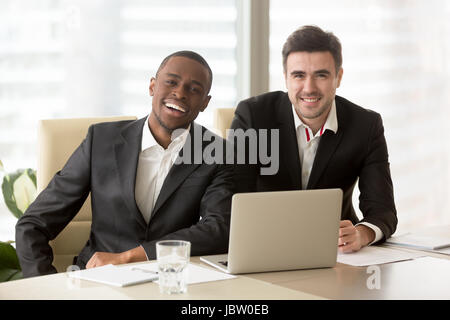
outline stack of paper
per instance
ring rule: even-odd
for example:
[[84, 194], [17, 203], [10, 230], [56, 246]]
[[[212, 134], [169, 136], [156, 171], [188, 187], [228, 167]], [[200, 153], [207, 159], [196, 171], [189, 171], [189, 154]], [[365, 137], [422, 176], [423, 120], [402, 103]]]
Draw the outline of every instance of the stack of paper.
[[105, 266], [89, 269], [69, 272], [69, 277], [79, 279], [93, 281], [105, 284], [122, 287], [136, 284], [151, 281], [158, 279], [158, 274], [155, 272], [145, 272], [128, 268], [118, 267], [111, 264]]
[[425, 255], [417, 252], [407, 252], [399, 250], [381, 247], [373, 246], [367, 246], [356, 252], [348, 253], [339, 253], [337, 258], [337, 262], [350, 265], [357, 266], [366, 266], [382, 264], [413, 259], [424, 256]]
[[[118, 266], [110, 265], [89, 269], [69, 272], [69, 277], [77, 279], [87, 280], [120, 287], [128, 286], [145, 282], [154, 281], [158, 279], [158, 270], [157, 263], [145, 263], [132, 266]], [[190, 263], [187, 268], [188, 278], [188, 284], [237, 278], [234, 276], [230, 275], [195, 265], [195, 264]]]
[[401, 246], [408, 247], [416, 249], [431, 250], [444, 249], [442, 248], [450, 247], [450, 237], [437, 237], [429, 235], [406, 234], [401, 236], [395, 236], [387, 239], [386, 243], [389, 244]]
[[442, 254], [450, 255], [450, 247], [448, 247], [446, 248], [434, 250], [432, 251], [434, 252]]

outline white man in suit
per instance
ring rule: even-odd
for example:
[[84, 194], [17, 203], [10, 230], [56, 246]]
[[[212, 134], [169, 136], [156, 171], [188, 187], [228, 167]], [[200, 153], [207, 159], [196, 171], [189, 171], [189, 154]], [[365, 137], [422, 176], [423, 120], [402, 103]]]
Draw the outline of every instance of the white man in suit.
[[102, 123], [91, 126], [85, 139], [63, 167], [34, 201], [16, 225], [17, 252], [24, 276], [28, 277], [57, 272], [52, 265], [53, 255], [49, 244], [74, 217], [90, 192], [92, 211], [92, 225], [89, 239], [74, 263], [84, 269], [110, 264], [119, 264], [156, 259], [155, 245], [158, 240], [175, 239], [191, 241], [191, 255], [201, 255], [227, 252], [228, 244], [231, 198], [234, 191], [233, 167], [217, 163], [188, 163], [176, 161], [186, 149], [201, 152], [209, 143], [203, 141], [200, 150], [193, 148], [194, 136], [208, 131], [193, 121], [206, 108], [211, 98], [209, 94], [212, 82], [212, 72], [206, 61], [197, 53], [190, 51], [178, 51], [163, 60], [155, 77], [151, 78], [149, 90], [152, 100], [152, 110], [148, 116], [138, 120]]
[[[340, 252], [354, 252], [369, 244], [381, 242], [392, 235], [396, 229], [397, 219], [388, 159], [388, 153], [381, 116], [377, 113], [358, 106], [336, 94], [336, 90], [340, 85], [343, 75], [341, 45], [337, 37], [330, 32], [325, 32], [317, 26], [305, 26], [290, 34], [282, 49], [285, 84], [288, 92], [271, 92], [247, 99], [238, 104], [231, 127], [233, 129], [279, 130], [279, 151], [279, 161], [280, 167], [277, 173], [272, 175], [264, 175], [260, 173], [264, 164], [258, 163], [238, 166], [238, 192], [336, 188], [341, 188], [344, 194], [338, 244]], [[352, 204], [352, 192], [359, 178], [360, 200], [360, 208], [364, 217], [359, 222]]]

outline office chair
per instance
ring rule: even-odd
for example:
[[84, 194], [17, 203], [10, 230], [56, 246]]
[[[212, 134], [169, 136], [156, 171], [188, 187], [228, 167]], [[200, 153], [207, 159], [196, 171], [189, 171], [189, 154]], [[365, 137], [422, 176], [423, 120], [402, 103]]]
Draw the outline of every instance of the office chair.
[[[61, 119], [40, 120], [38, 130], [39, 149], [38, 154], [37, 183], [37, 188], [39, 193], [46, 187], [57, 171], [61, 170], [64, 165], [70, 156], [80, 144], [86, 136], [88, 129], [91, 124], [110, 121], [129, 120], [135, 120], [137, 117], [125, 116], [118, 117], [88, 118]], [[54, 257], [53, 264], [58, 272], [65, 272], [68, 266], [73, 265], [73, 258], [78, 255], [86, 243], [89, 237], [91, 225], [91, 203], [89, 195], [79, 212], [74, 218], [50, 244], [53, 250]]]
[[214, 119], [213, 126], [219, 131], [221, 136], [226, 139], [226, 130], [230, 128], [234, 115], [235, 111], [235, 108], [216, 108], [218, 109], [214, 109]]

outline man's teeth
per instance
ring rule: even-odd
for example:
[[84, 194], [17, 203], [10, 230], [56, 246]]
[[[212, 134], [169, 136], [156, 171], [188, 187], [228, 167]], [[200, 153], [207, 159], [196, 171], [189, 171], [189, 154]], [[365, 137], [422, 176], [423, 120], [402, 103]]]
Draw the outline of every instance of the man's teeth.
[[320, 99], [318, 98], [302, 98], [304, 101], [309, 102], [316, 102]]
[[173, 109], [183, 112], [187, 112], [184, 109], [177, 105], [169, 103], [166, 103], [166, 106]]

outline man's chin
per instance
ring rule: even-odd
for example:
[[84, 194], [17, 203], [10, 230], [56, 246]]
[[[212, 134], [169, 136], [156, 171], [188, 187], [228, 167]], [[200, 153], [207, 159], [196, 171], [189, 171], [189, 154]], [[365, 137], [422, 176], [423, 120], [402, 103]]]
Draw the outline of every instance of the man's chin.
[[175, 130], [180, 129], [184, 129], [188, 127], [189, 125], [189, 123], [175, 123], [164, 120], [156, 114], [155, 113], [155, 117], [158, 123], [163, 129], [169, 133], [171, 133]]
[[171, 134], [174, 131], [180, 129], [187, 129], [189, 126], [189, 124], [169, 124], [165, 123], [162, 121], [159, 122], [162, 128], [166, 131]]
[[331, 103], [330, 106], [321, 106], [317, 108], [313, 108], [316, 110], [311, 110], [311, 108], [308, 108], [303, 106], [298, 109], [300, 109], [300, 113], [303, 118], [311, 120], [319, 118], [325, 113], [327, 113], [331, 107]]

